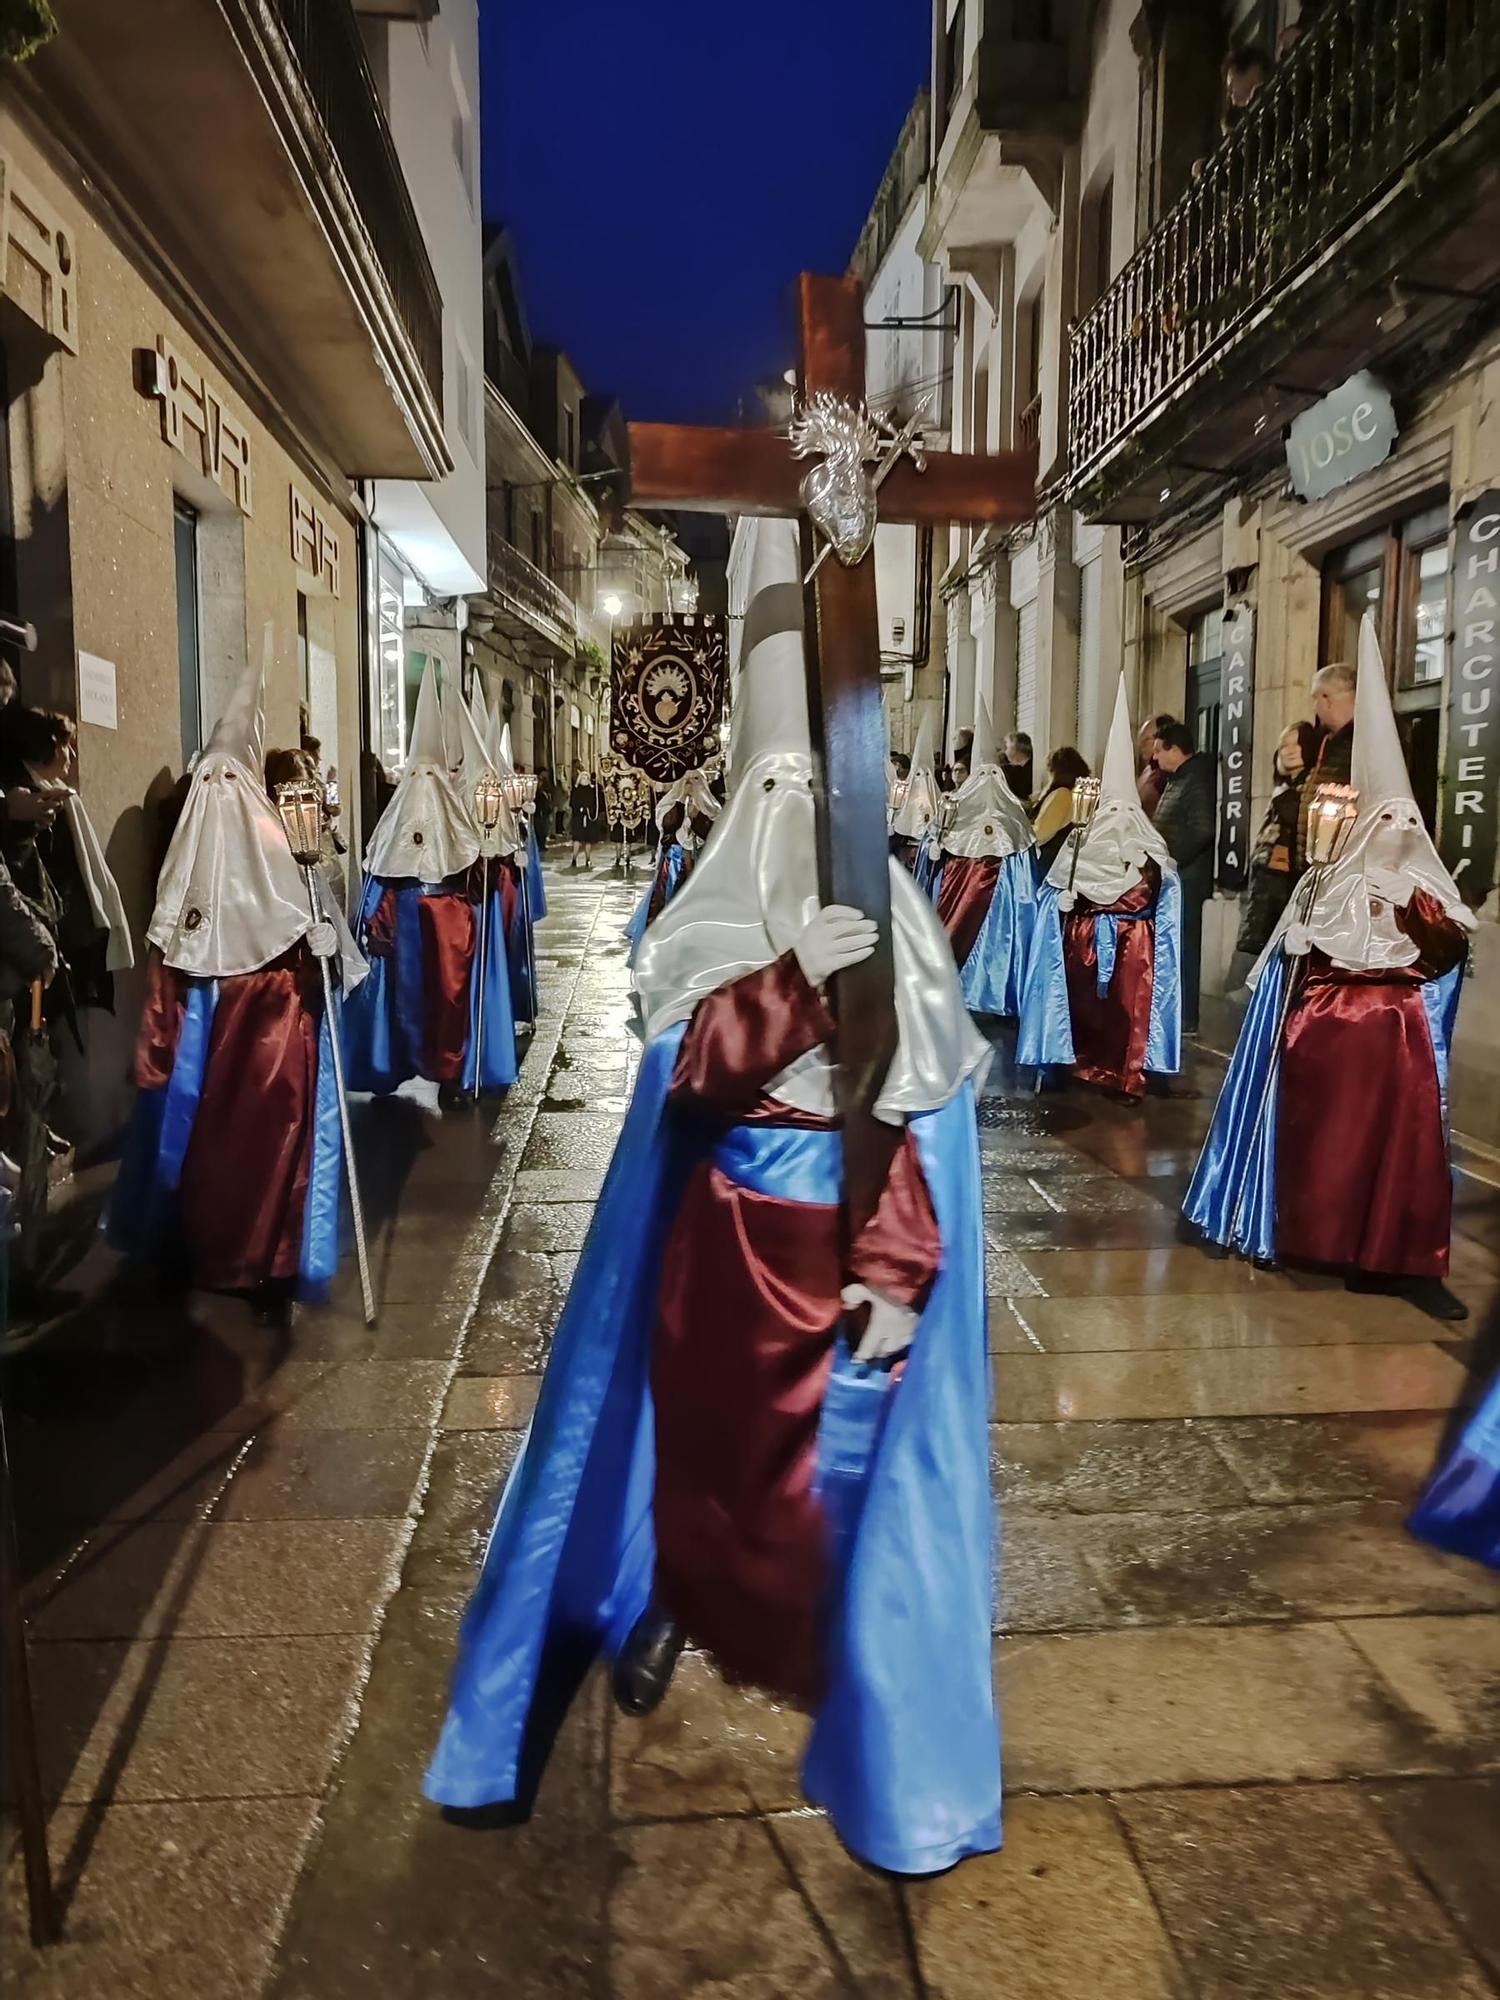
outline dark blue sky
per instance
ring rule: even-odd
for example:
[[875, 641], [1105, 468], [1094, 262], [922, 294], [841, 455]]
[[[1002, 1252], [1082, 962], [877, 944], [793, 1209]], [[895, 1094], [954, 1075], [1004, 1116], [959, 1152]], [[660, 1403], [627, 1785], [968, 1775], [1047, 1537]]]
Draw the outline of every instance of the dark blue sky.
[[574, 0], [481, 0], [483, 55], [483, 155], [486, 216], [512, 224], [533, 335], [566, 348], [591, 389], [615, 391], [629, 417], [700, 421], [732, 417], [739, 396], [788, 359], [788, 288], [800, 269], [843, 270], [911, 102], [928, 73], [930, 6], [924, 0]]

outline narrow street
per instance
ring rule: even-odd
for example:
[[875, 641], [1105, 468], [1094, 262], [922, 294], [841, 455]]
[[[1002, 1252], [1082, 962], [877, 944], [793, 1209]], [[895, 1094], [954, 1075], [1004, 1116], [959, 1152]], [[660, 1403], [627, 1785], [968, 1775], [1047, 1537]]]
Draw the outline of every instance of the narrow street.
[[11, 1437], [32, 1586], [33, 1668], [66, 1936], [45, 1954], [27, 1948], [19, 1861], [11, 1851], [4, 1949], [13, 1994], [74, 2000], [506, 1996], [506, 2000], [814, 2000], [837, 1993], [881, 2000], [1286, 2000], [1484, 2000], [1500, 1987], [1500, 1584], [1479, 1567], [1431, 1553], [1401, 1526], [1465, 1379], [1465, 1356], [1500, 1311], [1500, 1223], [1492, 1184], [1460, 1180], [1453, 1282], [1474, 1313], [1461, 1341], [1402, 1303], [1210, 1258], [1179, 1240], [1176, 1215], [1221, 1069], [1198, 1058], [1199, 1097], [1128, 1111], [1073, 1092], [1031, 1099], [997, 1067], [982, 1112], [1002, 1556], [997, 1647], [1007, 1778], [1006, 1851], [906, 1889], [854, 1865], [798, 1795], [799, 1716], [722, 1686], [690, 1656], [664, 1709], [644, 1724], [617, 1717], [597, 1679], [571, 1718], [530, 1825], [482, 1833], [450, 1826], [419, 1797], [464, 1605], [633, 1081], [622, 926], [639, 888], [550, 868], [538, 946], [544, 1014], [519, 1085], [495, 1119], [436, 1118], [405, 1100], [367, 1107], [361, 1151], [377, 1216], [381, 1325], [367, 1333], [347, 1266], [335, 1301], [278, 1342], [233, 1301], [84, 1298], [66, 1341], [18, 1366]]

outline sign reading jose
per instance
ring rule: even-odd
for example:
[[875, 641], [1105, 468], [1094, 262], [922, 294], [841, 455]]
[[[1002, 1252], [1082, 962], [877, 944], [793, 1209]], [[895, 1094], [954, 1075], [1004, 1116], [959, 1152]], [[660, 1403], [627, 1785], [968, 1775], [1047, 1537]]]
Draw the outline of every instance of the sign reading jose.
[[1285, 442], [1293, 489], [1305, 501], [1317, 500], [1375, 468], [1387, 458], [1398, 433], [1392, 401], [1385, 387], [1368, 371], [1360, 371], [1298, 416], [1289, 426]]
[[1237, 891], [1245, 886], [1248, 876], [1249, 827], [1253, 701], [1254, 611], [1242, 604], [1225, 612], [1222, 629], [1219, 814], [1217, 883], [1222, 890]]
[[1500, 813], [1500, 489], [1485, 492], [1460, 514], [1455, 533], [1453, 649], [1448, 680], [1446, 746], [1440, 838], [1441, 855], [1469, 905], [1478, 908], [1496, 882], [1497, 817]]

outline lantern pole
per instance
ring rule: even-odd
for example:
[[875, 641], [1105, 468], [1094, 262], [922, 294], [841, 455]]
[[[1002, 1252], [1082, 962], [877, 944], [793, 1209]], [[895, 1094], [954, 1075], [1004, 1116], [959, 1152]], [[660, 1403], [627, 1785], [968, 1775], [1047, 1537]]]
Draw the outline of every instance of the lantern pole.
[[[365, 1324], [373, 1327], [377, 1316], [356, 1162], [343, 1061], [341, 1018], [336, 1010], [334, 985], [328, 958], [318, 954], [353, 1224]], [[314, 926], [325, 923], [314, 870], [318, 862], [324, 795], [321, 783], [303, 780], [285, 784], [276, 791], [277, 808], [294, 857], [301, 867]]]
[[501, 779], [493, 771], [486, 771], [476, 782], [474, 798], [474, 812], [480, 835], [480, 860], [481, 876], [478, 955], [476, 977], [475, 1045], [475, 1102], [479, 1102], [483, 1093], [482, 1061], [490, 900], [490, 855], [504, 797]]
[[[1358, 813], [1358, 792], [1352, 787], [1328, 782], [1316, 787], [1308, 816], [1309, 869], [1306, 877], [1294, 893], [1292, 920], [1308, 926], [1327, 875], [1344, 853]], [[1279, 946], [1284, 963], [1283, 981], [1267, 1059], [1266, 1075], [1251, 1127], [1229, 1232], [1229, 1247], [1235, 1244], [1246, 1200], [1258, 1143], [1269, 1114], [1273, 1093], [1277, 1086], [1287, 1021], [1307, 966], [1306, 954], [1294, 965], [1285, 963], [1288, 957], [1284, 941]]]

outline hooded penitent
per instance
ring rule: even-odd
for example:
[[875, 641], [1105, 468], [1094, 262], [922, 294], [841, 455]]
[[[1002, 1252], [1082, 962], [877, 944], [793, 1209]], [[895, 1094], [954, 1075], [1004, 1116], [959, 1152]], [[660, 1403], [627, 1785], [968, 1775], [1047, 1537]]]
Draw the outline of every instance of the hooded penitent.
[[434, 885], [467, 871], [479, 857], [479, 841], [471, 810], [466, 809], [454, 780], [434, 665], [429, 660], [420, 685], [407, 760], [395, 792], [370, 840], [365, 859], [366, 876], [388, 881], [411, 880]]
[[418, 697], [409, 756], [398, 787], [370, 843], [359, 921], [359, 938], [371, 962], [371, 977], [349, 1014], [349, 1073], [352, 1087], [385, 1095], [414, 1077], [465, 1091], [503, 1091], [516, 1080], [515, 1009], [508, 937], [510, 911], [518, 899], [503, 854], [507, 839], [515, 852], [515, 823], [504, 805], [495, 837], [482, 842], [472, 803], [474, 785], [491, 764], [469, 710], [455, 694], [440, 702], [433, 666], [429, 662]]
[[[662, 1605], [731, 1677], [796, 1696], [814, 1715], [803, 1785], [857, 1855], [890, 1871], [929, 1873], [999, 1844], [999, 1755], [991, 1682], [989, 1584], [994, 1533], [986, 1461], [986, 1345], [977, 1135], [969, 1076], [984, 1054], [960, 1001], [952, 959], [930, 910], [902, 869], [892, 868], [901, 1046], [885, 1096], [887, 1179], [877, 1214], [845, 1240], [841, 1136], [829, 1117], [828, 1009], [790, 949], [818, 905], [796, 536], [789, 523], [761, 522], [753, 556], [729, 802], [692, 878], [644, 938], [636, 980], [649, 1036], [630, 1108], [554, 1340], [533, 1423], [499, 1508], [426, 1791], [456, 1808], [531, 1800], [552, 1728], [597, 1651], [618, 1654], [649, 1601]], [[839, 1289], [858, 1274], [913, 1314], [913, 1339], [902, 1370], [854, 1364]]]
[[[687, 1019], [703, 996], [745, 973], [767, 966], [788, 950], [819, 907], [812, 763], [802, 643], [802, 598], [795, 533], [785, 521], [759, 523], [742, 646], [743, 665], [732, 725], [730, 788], [725, 810], [689, 881], [645, 935], [636, 956], [635, 989], [648, 1039]], [[987, 1061], [988, 1048], [973, 1026], [954, 977], [953, 954], [926, 898], [903, 867], [891, 865], [891, 898], [899, 1042], [877, 1102], [876, 1115], [893, 1123], [948, 1102]], [[832, 1057], [822, 1046], [809, 1052], [771, 1086], [774, 1096], [803, 1110], [826, 1115], [832, 1111]]]
[[1474, 920], [1432, 846], [1412, 797], [1377, 641], [1368, 617], [1361, 630], [1353, 751], [1358, 813], [1345, 853], [1320, 883], [1305, 875], [1253, 976], [1254, 992], [1185, 1206], [1186, 1217], [1211, 1240], [1263, 1259], [1283, 1256], [1392, 1276], [1438, 1280], [1448, 1271], [1452, 1192], [1447, 1147], [1447, 1079], [1464, 960]]
[[1134, 744], [1125, 679], [1121, 675], [1101, 773], [1101, 795], [1096, 815], [1078, 845], [1075, 872], [1072, 839], [1064, 843], [1046, 876], [1066, 912], [1082, 899], [1101, 909], [1114, 904], [1138, 886], [1151, 863], [1163, 871], [1174, 868], [1166, 844], [1140, 806], [1135, 773]]
[[657, 803], [654, 816], [660, 835], [651, 879], [623, 932], [631, 945], [631, 959], [649, 923], [654, 922], [690, 876], [699, 850], [704, 845], [723, 808], [711, 788], [706, 772], [698, 767], [667, 786]]
[[935, 832], [942, 803], [936, 777], [934, 751], [935, 736], [933, 719], [930, 712], [922, 717], [913, 751], [904, 799], [894, 814], [891, 831], [897, 839], [916, 846]]
[[1419, 945], [1400, 926], [1396, 916], [1419, 890], [1431, 897], [1453, 923], [1472, 931], [1476, 921], [1438, 855], [1413, 797], [1373, 622], [1366, 613], [1360, 629], [1352, 773], [1359, 804], [1356, 822], [1343, 856], [1323, 878], [1310, 914], [1304, 914], [1294, 896], [1268, 949], [1269, 956], [1281, 939], [1290, 955], [1303, 956], [1310, 948], [1324, 952], [1335, 966], [1352, 971], [1384, 971], [1416, 963]]
[[317, 869], [305, 873], [292, 858], [285, 831], [263, 784], [263, 702], [270, 633], [260, 662], [249, 670], [193, 768], [187, 798], [164, 865], [149, 936], [156, 949], [134, 1066], [139, 1092], [108, 1222], [110, 1241], [131, 1255], [181, 1255], [200, 1286], [238, 1290], [297, 1280], [314, 1292], [330, 1280], [338, 1264], [343, 1159], [330, 1039], [340, 1028], [325, 1015], [321, 974], [303, 942], [316, 922], [334, 931], [345, 994], [363, 980], [366, 969]]
[[977, 720], [973, 773], [948, 802], [936, 844], [939, 850], [933, 888], [938, 912], [960, 971], [963, 996], [973, 1012], [1013, 1018], [1018, 1012], [1035, 906], [1034, 834], [1024, 806], [1012, 790], [995, 755], [993, 721], [986, 711]]
[[1178, 874], [1163, 841], [1141, 809], [1136, 791], [1129, 707], [1122, 675], [1102, 765], [1100, 804], [1075, 853], [1072, 837], [1060, 849], [1041, 888], [1024, 985], [1016, 1059], [1028, 1067], [1068, 1066], [1080, 1080], [1133, 1099], [1144, 1095], [1146, 1074], [1174, 1073], [1181, 1066], [1181, 896]]

